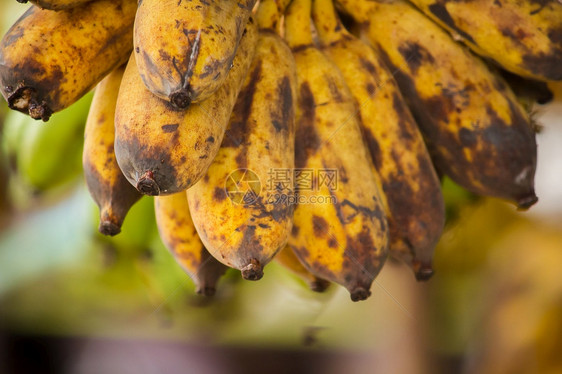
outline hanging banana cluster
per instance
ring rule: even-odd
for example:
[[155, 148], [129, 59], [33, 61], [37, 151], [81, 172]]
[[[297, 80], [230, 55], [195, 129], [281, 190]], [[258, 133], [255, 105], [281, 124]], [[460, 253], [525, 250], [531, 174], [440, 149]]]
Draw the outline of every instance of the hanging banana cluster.
[[439, 177], [445, 175], [472, 193], [502, 198], [526, 210], [538, 200], [533, 189], [537, 150], [533, 128], [527, 111], [504, 77], [517, 82], [517, 94], [544, 102], [551, 98], [543, 81], [562, 80], [562, 4], [556, 1], [477, 0], [466, 2], [443, 0], [337, 0], [260, 0], [151, 0], [37, 0], [3, 38], [0, 48], [0, 90], [11, 108], [45, 121], [54, 113], [68, 107], [97, 85], [85, 130], [83, 165], [87, 185], [100, 210], [100, 233], [117, 235], [128, 210], [143, 194], [154, 196], [157, 224], [163, 241], [203, 295], [212, 295], [220, 277], [228, 267], [238, 269], [246, 280], [259, 280], [265, 266], [274, 259], [303, 278], [315, 292], [324, 290], [331, 281], [347, 288], [354, 302], [370, 296], [370, 287], [389, 255], [408, 263], [419, 281], [431, 278], [433, 250], [443, 231], [445, 210]]

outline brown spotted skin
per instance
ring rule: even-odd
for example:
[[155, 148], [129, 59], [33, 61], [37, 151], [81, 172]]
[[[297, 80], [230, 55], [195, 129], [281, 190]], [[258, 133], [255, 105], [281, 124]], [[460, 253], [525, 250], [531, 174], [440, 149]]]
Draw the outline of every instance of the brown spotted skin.
[[[239, 96], [219, 152], [203, 179], [187, 191], [188, 198], [194, 221], [203, 242], [212, 255], [228, 266], [241, 270], [243, 278], [254, 280], [261, 278], [264, 266], [286, 245], [291, 229], [294, 205], [292, 201], [294, 189], [290, 179], [272, 177], [272, 172], [290, 173], [294, 167], [294, 153], [296, 85], [295, 63], [289, 48], [279, 36], [269, 30], [260, 30], [256, 53], [249, 73]], [[236, 170], [233, 181], [246, 180], [248, 184], [240, 183], [240, 190], [257, 187], [249, 182], [258, 179], [261, 186], [256, 189], [257, 196], [249, 195], [242, 201], [238, 194], [231, 194], [234, 190], [229, 178]], [[245, 174], [249, 179], [242, 179]]]
[[438, 171], [446, 174], [463, 187], [477, 194], [502, 198], [514, 202], [520, 209], [526, 209], [538, 201], [533, 188], [537, 151], [534, 133], [528, 117], [509, 88], [502, 79], [492, 73], [484, 63], [455, 41], [442, 29], [413, 7], [404, 2], [396, 0], [389, 3], [382, 3], [359, 0], [353, 3], [347, 0], [341, 0], [342, 4], [358, 21], [362, 22], [364, 38], [376, 47], [392, 72], [427, 142], [428, 148]]
[[[64, 10], [74, 8], [89, 2], [93, 0], [30, 0], [29, 2], [39, 7], [44, 9], [55, 10], [59, 11], [60, 10]], [[27, 0], [16, 0], [19, 2], [27, 2]]]
[[213, 296], [216, 290], [216, 286], [221, 276], [226, 272], [227, 268], [212, 257], [205, 248], [199, 237], [192, 221], [186, 196], [183, 191], [169, 196], [159, 196], [155, 198], [155, 215], [159, 233], [163, 242], [177, 262], [195, 283], [197, 293], [206, 296]]
[[289, 243], [306, 269], [316, 276], [342, 285], [347, 288], [353, 301], [363, 300], [369, 297], [371, 285], [388, 256], [389, 232], [380, 188], [373, 173], [373, 165], [363, 140], [352, 95], [336, 65], [312, 44], [310, 17], [311, 3], [307, 0], [294, 0], [289, 7], [285, 16], [286, 38], [293, 51], [297, 66], [298, 88], [297, 122], [295, 167], [316, 170], [336, 169], [338, 185], [314, 183], [311, 189], [297, 189], [300, 201], [295, 210], [294, 225]]
[[140, 75], [147, 88], [154, 94], [180, 108], [187, 108], [191, 102], [198, 103], [203, 101], [224, 84], [232, 64], [241, 37], [256, 0], [144, 0], [139, 3], [135, 24], [134, 37], [135, 56]]
[[337, 66], [342, 73], [350, 89], [356, 104], [360, 126], [382, 185], [388, 209], [387, 214], [391, 239], [390, 250], [392, 255], [403, 260], [411, 266], [419, 279], [422, 274], [432, 273], [432, 260], [434, 248], [442, 233], [445, 219], [445, 209], [439, 180], [433, 168], [432, 162], [420, 132], [391, 74], [377, 55], [369, 46], [352, 35], [344, 28], [336, 14], [331, 0], [313, 0], [313, 17], [323, 49]]
[[146, 89], [141, 79], [133, 55], [125, 72], [118, 99], [116, 111], [116, 130], [115, 151], [119, 165], [128, 181], [143, 193], [150, 195], [166, 195], [186, 190], [198, 181], [205, 173], [218, 151], [238, 94], [251, 63], [257, 39], [257, 28], [254, 21], [250, 20], [225, 84], [203, 103], [191, 105], [187, 110], [178, 110]]
[[540, 80], [562, 80], [562, 2], [555, 0], [472, 0], [464, 1], [442, 0], [412, 0], [424, 13], [459, 38], [475, 52], [494, 61], [505, 69], [517, 74]]
[[291, 247], [287, 244], [275, 257], [275, 261], [288, 270], [295, 274], [305, 282], [306, 282], [312, 291], [320, 293], [326, 291], [330, 284], [328, 281], [317, 277], [308, 271], [295, 254]]
[[125, 217], [132, 205], [139, 200], [141, 196], [138, 192], [124, 177], [116, 161], [114, 150], [114, 119], [116, 102], [120, 84], [125, 68], [124, 65], [111, 73], [98, 84], [90, 109], [85, 130], [83, 154], [83, 166], [86, 183], [92, 197], [100, 209], [100, 219], [99, 230], [102, 234], [112, 236], [119, 233]]
[[18, 110], [36, 119], [48, 120], [51, 114], [69, 106], [90, 90], [113, 69], [126, 62], [132, 48], [132, 34], [136, 5], [135, 0], [99, 0], [72, 9], [54, 12], [33, 6], [16, 22], [4, 37], [0, 45], [0, 90], [12, 109]]

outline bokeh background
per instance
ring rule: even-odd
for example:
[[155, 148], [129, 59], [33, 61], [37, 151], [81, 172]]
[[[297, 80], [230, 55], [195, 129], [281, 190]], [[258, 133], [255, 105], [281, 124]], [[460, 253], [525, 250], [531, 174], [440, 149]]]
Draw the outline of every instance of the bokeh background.
[[[497, 200], [473, 196], [447, 180], [443, 181], [447, 204], [447, 228], [435, 252], [435, 275], [428, 283], [417, 283], [407, 267], [391, 260], [374, 283], [370, 300], [352, 304], [346, 291], [335, 285], [322, 295], [309, 291], [303, 282], [273, 262], [266, 268], [264, 278], [258, 282], [244, 282], [236, 271], [229, 272], [220, 282], [217, 294], [212, 301], [195, 295], [193, 285], [160, 242], [155, 225], [152, 198], [145, 197], [131, 209], [120, 236], [106, 239], [97, 233], [97, 208], [87, 193], [81, 170], [81, 151], [84, 125], [91, 94], [44, 125], [7, 109], [5, 101], [0, 102], [0, 373], [40, 372], [45, 373], [264, 373], [284, 372], [357, 373], [562, 373], [562, 85], [552, 85], [555, 102], [533, 108], [535, 121], [543, 126], [538, 138], [539, 150], [536, 186], [539, 203], [526, 213], [517, 212], [513, 206]], [[27, 7], [10, 0], [0, 0], [0, 28], [3, 33]]]

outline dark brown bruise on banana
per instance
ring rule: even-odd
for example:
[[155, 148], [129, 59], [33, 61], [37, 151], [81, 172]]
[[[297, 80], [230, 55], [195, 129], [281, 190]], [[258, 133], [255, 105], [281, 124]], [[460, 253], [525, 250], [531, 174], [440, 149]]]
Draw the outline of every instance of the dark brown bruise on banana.
[[115, 151], [119, 165], [125, 176], [141, 193], [152, 196], [167, 195], [186, 190], [203, 177], [217, 153], [226, 130], [230, 113], [230, 108], [234, 107], [235, 101], [254, 52], [257, 33], [255, 22], [251, 18], [245, 30], [252, 30], [242, 39], [234, 65], [225, 84], [206, 101], [184, 110], [178, 109], [170, 103], [155, 96], [145, 87], [138, 73], [134, 55], [130, 60], [125, 73], [119, 96], [116, 114], [116, 128]]
[[[436, 167], [439, 171], [448, 175], [460, 185], [477, 194], [492, 196], [514, 201], [520, 209], [527, 209], [538, 201], [534, 189], [534, 177], [536, 166], [536, 140], [531, 127], [518, 108], [509, 100], [511, 124], [505, 123], [489, 104], [486, 109], [490, 122], [470, 130], [459, 126], [456, 133], [443, 130], [437, 123], [449, 123], [449, 114], [460, 109], [454, 106], [451, 97], [458, 95], [462, 96], [462, 91], [475, 89], [469, 85], [458, 87], [442, 87], [441, 94], [425, 99], [419, 96], [412, 78], [401, 69], [394, 65], [381, 47], [377, 48], [387, 64], [395, 74], [395, 78], [425, 138]], [[505, 91], [508, 87], [500, 78], [496, 78], [492, 86], [484, 89]], [[421, 62], [407, 53], [411, 48], [402, 52], [409, 64], [410, 69], [415, 72], [415, 66]], [[473, 149], [476, 157], [471, 162], [465, 157], [464, 149]], [[419, 54], [420, 58], [432, 61], [433, 57], [427, 50]], [[423, 49], [420, 45], [414, 50]]]
[[[141, 196], [136, 189], [131, 186], [124, 176], [120, 175], [116, 182], [112, 184], [102, 177], [93, 165], [86, 161], [83, 165], [85, 179], [89, 190], [93, 198], [100, 210], [100, 219], [99, 232], [104, 235], [113, 236], [121, 232], [121, 227], [129, 209], [139, 200]], [[112, 157], [108, 157], [109, 162], [115, 162]]]
[[[245, 210], [252, 210], [251, 217], [244, 225], [237, 227], [235, 231], [243, 233], [242, 239], [235, 251], [240, 262], [233, 264], [240, 269], [244, 280], [260, 280], [263, 276], [263, 267], [271, 260], [269, 251], [264, 249], [263, 242], [264, 231], [271, 227], [255, 221], [266, 218], [275, 223], [287, 222], [293, 218], [294, 205], [287, 200], [272, 204], [261, 194], [243, 206]], [[263, 123], [258, 123], [255, 119], [251, 119], [252, 110], [256, 110], [256, 103], [255, 96], [264, 75], [269, 72], [263, 70], [262, 61], [258, 60], [253, 62], [251, 70], [245, 84], [239, 94], [231, 116], [230, 122], [220, 148], [231, 148], [236, 150], [235, 162], [238, 169], [253, 168], [248, 163], [247, 149], [252, 146], [251, 137], [258, 133], [257, 127], [263, 127]], [[289, 76], [285, 75], [278, 78], [277, 92], [269, 92], [265, 95], [271, 100], [267, 106], [268, 110], [267, 116], [276, 134], [282, 139], [292, 139], [294, 131], [294, 122], [295, 111], [293, 103], [293, 93]], [[224, 188], [215, 187], [213, 198], [218, 204], [227, 198]], [[224, 238], [213, 232], [209, 232], [203, 227], [203, 236], [208, 238], [213, 242], [224, 242]], [[277, 191], [281, 195], [289, 195], [291, 191], [279, 185]], [[266, 37], [267, 31], [260, 31], [262, 42]], [[286, 244], [282, 243], [274, 252], [280, 251]], [[278, 54], [279, 50], [272, 49], [270, 53]], [[267, 152], [268, 147], [267, 142], [265, 146]]]
[[[540, 52], [534, 51], [523, 43], [522, 41], [525, 36], [525, 31], [521, 29], [517, 30], [510, 27], [518, 22], [515, 17], [513, 23], [509, 27], [505, 27], [500, 30], [503, 36], [510, 38], [515, 46], [519, 49], [522, 55], [522, 60], [519, 67], [530, 72], [536, 76], [552, 80], [562, 80], [562, 22], [556, 27], [550, 28], [546, 30], [542, 30], [548, 37], [551, 43], [551, 48], [549, 53]], [[453, 18], [446, 8], [446, 3], [452, 0], [436, 0], [436, 2], [428, 7], [430, 12], [469, 43], [479, 47], [478, 43], [474, 40], [472, 36], [457, 26]], [[541, 12], [547, 6], [562, 6], [555, 0], [536, 0], [537, 8], [531, 15]], [[500, 7], [505, 0], [494, 0], [494, 4]]]
[[[179, 146], [179, 134], [177, 129], [171, 133], [163, 129], [160, 140], [151, 144], [131, 133], [126, 137], [116, 137], [115, 144], [115, 148], [118, 154], [119, 165], [127, 177], [130, 183], [135, 186], [137, 190], [143, 194], [151, 196], [156, 196], [163, 194], [174, 193], [179, 188], [183, 187], [184, 182], [180, 184], [177, 179], [178, 171], [171, 157], [170, 150]], [[189, 178], [184, 184], [191, 185], [191, 180]], [[139, 158], [140, 153], [144, 156]], [[189, 164], [185, 166], [189, 169]], [[188, 161], [186, 157], [184, 161]]]
[[[435, 243], [444, 226], [444, 213], [445, 209], [439, 182], [436, 176], [431, 159], [423, 154], [417, 154], [418, 178], [414, 181], [399, 170], [389, 176], [381, 175], [381, 180], [387, 199], [388, 206], [391, 216], [387, 217], [391, 240], [391, 254], [398, 252], [402, 260], [411, 265], [418, 280], [428, 280], [433, 274], [432, 260]], [[399, 114], [400, 128], [402, 132], [400, 136], [401, 141], [415, 146], [416, 134], [411, 133], [410, 129], [414, 121], [404, 101], [397, 93], [393, 92], [392, 98], [394, 111]], [[369, 129], [364, 126], [360, 113], [358, 113], [364, 139], [372, 157], [376, 169], [380, 170], [382, 163], [382, 157], [379, 144]], [[395, 165], [400, 165], [399, 159], [401, 155], [392, 152]], [[418, 193], [413, 190], [412, 182], [418, 183]]]
[[[33, 118], [47, 121], [52, 114], [69, 106], [93, 88], [100, 80], [117, 66], [125, 62], [132, 48], [132, 28], [134, 17], [134, 0], [123, 0], [115, 2], [107, 0], [101, 0], [71, 9], [57, 12], [31, 7], [12, 27], [4, 37], [0, 45], [0, 90], [12, 109], [28, 114]], [[101, 9], [105, 10], [103, 16], [110, 21], [103, 22]], [[43, 31], [44, 24], [50, 25]]]
[[[215, 295], [218, 281], [224, 275], [228, 268], [213, 257], [210, 254], [199, 240], [197, 232], [191, 220], [187, 221], [189, 216], [182, 212], [178, 215], [175, 211], [169, 213], [168, 219], [174, 222], [176, 228], [192, 227], [191, 238], [197, 240], [201, 247], [198, 257], [195, 252], [178, 250], [186, 244], [185, 239], [179, 236], [173, 235], [174, 231], [170, 231], [171, 235], [167, 234], [161, 235], [166, 247], [177, 262], [193, 281], [196, 287], [196, 293], [207, 297], [211, 297]], [[161, 203], [156, 199], [156, 204]]]
[[[135, 52], [140, 73], [143, 81], [149, 90], [160, 97], [167, 97], [176, 108], [185, 109], [193, 102], [198, 102], [207, 98], [209, 94], [205, 92], [202, 98], [203, 91], [218, 89], [228, 74], [237, 50], [237, 46], [256, 0], [250, 0], [221, 2], [214, 0], [199, 0], [200, 5], [193, 7], [206, 15], [202, 17], [210, 17], [207, 13], [215, 10], [204, 10], [205, 7], [214, 7], [220, 11], [223, 6], [235, 7], [229, 15], [235, 17], [234, 22], [236, 29], [235, 35], [230, 35], [230, 25], [213, 24], [209, 23], [202, 28], [193, 28], [189, 18], [176, 16], [174, 31], [167, 30], [173, 37], [177, 37], [178, 43], [175, 47], [179, 49], [185, 49], [185, 55], [170, 55], [166, 50], [169, 40], [158, 40], [159, 34], [145, 46], [145, 38], [155, 33], [153, 22], [148, 22], [146, 27], [142, 18], [138, 20], [135, 27], [146, 28], [148, 30], [135, 30]], [[218, 48], [206, 52], [215, 53], [209, 56], [202, 49], [208, 44], [212, 44], [219, 40], [230, 46], [224, 50], [231, 53], [224, 55], [220, 55]], [[175, 11], [180, 15], [192, 6], [190, 1], [184, 4], [181, 0], [172, 5], [176, 7]], [[139, 1], [140, 14], [148, 18], [141, 1]], [[174, 11], [164, 8], [159, 10], [161, 14]], [[197, 71], [198, 64], [204, 64], [202, 71]], [[151, 48], [159, 50], [157, 54], [151, 52]], [[182, 46], [179, 41], [186, 39]], [[223, 9], [222, 13], [230, 12]], [[163, 25], [159, 24], [160, 31]]]
[[554, 97], [546, 82], [525, 78], [509, 72], [505, 70], [500, 70], [500, 73], [503, 78], [517, 97], [523, 99], [524, 101], [528, 100], [543, 105], [552, 101]]
[[[347, 235], [344, 251], [345, 257], [342, 270], [345, 287], [349, 290], [352, 301], [359, 301], [367, 299], [371, 295], [370, 288], [372, 283], [384, 264], [386, 257], [382, 258], [376, 256], [376, 246], [372, 239], [369, 227], [363, 226], [362, 230], [355, 236]], [[322, 144], [321, 139], [314, 126], [316, 114], [316, 106], [315, 99], [308, 82], [304, 82], [299, 86], [298, 105], [303, 112], [299, 118], [297, 125], [295, 153], [295, 167], [300, 168], [306, 167], [307, 160], [322, 148], [330, 148], [329, 152], [337, 152], [330, 143]], [[343, 226], [350, 223], [355, 216], [362, 215], [372, 221], [377, 221], [379, 228], [383, 231], [388, 230], [388, 224], [384, 213], [381, 209], [372, 210], [368, 207], [357, 205], [347, 199], [338, 199], [334, 191], [331, 191], [339, 222]], [[317, 240], [326, 242], [325, 247], [327, 251], [343, 246], [329, 233], [329, 223], [322, 217], [314, 215], [312, 221], [314, 235]], [[308, 264], [312, 273], [322, 278], [329, 279], [337, 279], [341, 277], [335, 274], [324, 265], [316, 261]], [[292, 245], [292, 248], [297, 256], [302, 259], [310, 258], [310, 253], [306, 248]], [[340, 178], [345, 178], [345, 168], [341, 165], [324, 165], [324, 169], [337, 168]], [[291, 234], [294, 238], [299, 235], [299, 227], [294, 227]], [[378, 197], [372, 196], [373, 200], [377, 201]], [[365, 250], [369, 248], [374, 250]]]
[[[216, 292], [216, 287], [219, 280], [226, 272], [228, 268], [211, 256], [204, 246], [201, 247], [200, 255], [198, 259], [192, 252], [186, 251], [179, 251], [174, 250], [182, 245], [181, 241], [178, 237], [172, 236], [166, 236], [166, 246], [179, 264], [193, 281], [196, 287], [196, 293], [203, 296], [210, 297], [214, 296]], [[174, 217], [174, 220], [178, 219], [178, 227], [181, 227], [183, 220]], [[194, 226], [193, 229], [194, 231], [193, 238], [198, 237]]]

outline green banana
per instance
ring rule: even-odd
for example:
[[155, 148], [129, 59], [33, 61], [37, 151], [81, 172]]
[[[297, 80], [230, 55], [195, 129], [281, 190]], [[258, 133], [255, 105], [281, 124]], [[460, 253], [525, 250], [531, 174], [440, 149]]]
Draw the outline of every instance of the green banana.
[[54, 114], [48, 126], [36, 123], [31, 123], [26, 130], [16, 156], [17, 162], [17, 170], [25, 183], [37, 190], [47, 190], [60, 184], [79, 174], [81, 169], [82, 139], [88, 111], [93, 95], [89, 93], [68, 109]]

